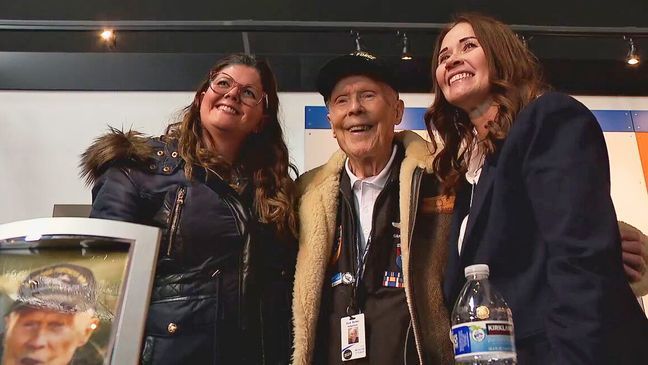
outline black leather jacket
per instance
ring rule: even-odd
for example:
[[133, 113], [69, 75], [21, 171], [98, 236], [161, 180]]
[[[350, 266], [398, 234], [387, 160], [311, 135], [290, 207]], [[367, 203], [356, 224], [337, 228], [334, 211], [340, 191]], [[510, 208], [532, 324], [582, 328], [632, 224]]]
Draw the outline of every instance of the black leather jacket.
[[191, 181], [185, 178], [184, 164], [173, 143], [161, 138], [146, 139], [133, 132], [114, 132], [99, 139], [84, 155], [84, 169], [94, 181], [92, 217], [128, 221], [160, 227], [163, 231], [154, 285], [152, 291], [141, 362], [145, 364], [173, 364], [180, 363], [203, 364], [282, 364], [288, 362], [290, 346], [290, 294], [295, 247], [278, 241], [272, 227], [259, 223], [251, 213], [252, 193], [250, 187], [239, 194], [218, 176], [200, 167], [194, 167], [194, 177]]

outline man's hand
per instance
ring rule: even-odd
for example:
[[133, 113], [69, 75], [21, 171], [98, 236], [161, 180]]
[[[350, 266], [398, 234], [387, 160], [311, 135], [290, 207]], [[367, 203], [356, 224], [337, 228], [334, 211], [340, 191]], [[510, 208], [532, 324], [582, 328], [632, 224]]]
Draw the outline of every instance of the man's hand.
[[[648, 258], [648, 237], [639, 230], [633, 226], [621, 221], [618, 222], [622, 243], [622, 255], [624, 268], [627, 276], [630, 283], [637, 283], [646, 275]], [[640, 294], [635, 291], [636, 294]]]

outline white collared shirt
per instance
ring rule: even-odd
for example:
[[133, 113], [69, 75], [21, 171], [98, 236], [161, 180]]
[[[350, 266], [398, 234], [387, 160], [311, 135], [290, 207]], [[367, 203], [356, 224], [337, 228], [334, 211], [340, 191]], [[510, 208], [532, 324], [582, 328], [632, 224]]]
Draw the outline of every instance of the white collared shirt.
[[361, 248], [361, 252], [364, 252], [367, 242], [371, 232], [373, 221], [373, 212], [375, 203], [378, 196], [385, 186], [388, 178], [390, 169], [396, 154], [396, 147], [394, 145], [391, 156], [385, 167], [377, 175], [362, 179], [353, 174], [350, 168], [348, 157], [345, 163], [345, 169], [350, 179], [350, 183], [355, 199], [354, 209], [360, 221], [358, 232]]

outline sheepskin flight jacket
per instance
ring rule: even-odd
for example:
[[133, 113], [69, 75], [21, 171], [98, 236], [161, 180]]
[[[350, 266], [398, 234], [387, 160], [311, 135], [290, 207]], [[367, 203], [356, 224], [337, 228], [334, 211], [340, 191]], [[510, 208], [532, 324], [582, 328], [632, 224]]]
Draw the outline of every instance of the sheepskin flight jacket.
[[[449, 318], [443, 298], [442, 280], [447, 254], [447, 240], [455, 198], [442, 195], [440, 183], [432, 174], [433, 155], [429, 144], [414, 132], [405, 131], [396, 133], [395, 140], [404, 146], [405, 156], [401, 164], [399, 180], [400, 188], [399, 197], [401, 232], [401, 249], [406, 299], [414, 330], [416, 349], [421, 364], [447, 364], [453, 361], [451, 344], [449, 338]], [[299, 197], [300, 236], [293, 295], [294, 343], [293, 363], [303, 365], [312, 363], [314, 352], [323, 285], [328, 283], [325, 277], [332, 250], [340, 190], [340, 176], [346, 157], [342, 151], [337, 151], [327, 163], [303, 175], [298, 182]]]

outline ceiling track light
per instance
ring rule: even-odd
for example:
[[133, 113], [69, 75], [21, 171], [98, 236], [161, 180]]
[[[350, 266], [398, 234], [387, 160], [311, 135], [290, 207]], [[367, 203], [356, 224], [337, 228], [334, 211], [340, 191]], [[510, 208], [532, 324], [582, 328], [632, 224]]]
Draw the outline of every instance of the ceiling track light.
[[528, 48], [529, 46], [529, 42], [535, 37], [532, 35], [527, 35], [519, 33], [516, 33], [516, 35], [521, 42], [522, 42], [524, 46]]
[[361, 37], [359, 32], [352, 30], [351, 29], [350, 33], [353, 38], [354, 36], [355, 46], [355, 52], [357, 52], [359, 53], [364, 51], [361, 45]]
[[632, 37], [626, 36], [622, 37], [629, 42], [628, 43], [629, 49], [626, 57], [625, 60], [627, 64], [632, 66], [636, 65], [640, 63], [640, 58], [636, 47]]
[[396, 31], [396, 35], [401, 37], [402, 39], [402, 45], [401, 60], [412, 60], [413, 56], [409, 49], [409, 41], [406, 32]]
[[106, 45], [109, 49], [114, 49], [116, 46], [116, 35], [113, 29], [103, 29], [103, 30], [100, 34], [101, 39]]

